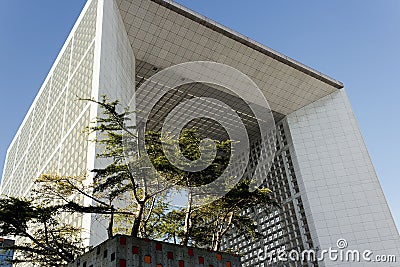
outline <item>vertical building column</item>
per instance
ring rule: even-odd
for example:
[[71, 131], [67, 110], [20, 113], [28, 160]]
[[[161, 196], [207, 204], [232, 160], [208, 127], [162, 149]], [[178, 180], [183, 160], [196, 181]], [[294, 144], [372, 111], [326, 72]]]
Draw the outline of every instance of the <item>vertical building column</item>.
[[[399, 255], [398, 246], [400, 240], [392, 217], [353, 113], [344, 88], [329, 95], [287, 116], [288, 123], [292, 137], [297, 165], [300, 185], [306, 193], [306, 200], [304, 204], [307, 216], [313, 219], [315, 226], [312, 235], [318, 238], [320, 249], [336, 248], [336, 244], [339, 239], [346, 239], [349, 249], [370, 250], [377, 254], [392, 254]], [[327, 260], [324, 265], [332, 266], [338, 263]]]

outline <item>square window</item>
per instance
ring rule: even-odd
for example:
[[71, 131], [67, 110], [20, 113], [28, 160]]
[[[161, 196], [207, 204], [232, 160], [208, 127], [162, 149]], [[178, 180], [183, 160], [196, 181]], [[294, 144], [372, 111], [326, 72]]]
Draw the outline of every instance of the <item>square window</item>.
[[199, 264], [204, 264], [204, 258], [202, 257], [198, 257], [198, 260]]
[[167, 252], [167, 258], [172, 260], [173, 258], [173, 252]]
[[151, 262], [151, 256], [147, 255], [145, 256], [144, 257], [144, 262], [150, 264]]
[[194, 256], [194, 254], [193, 249], [189, 248], [188, 251], [188, 255], [190, 256]]

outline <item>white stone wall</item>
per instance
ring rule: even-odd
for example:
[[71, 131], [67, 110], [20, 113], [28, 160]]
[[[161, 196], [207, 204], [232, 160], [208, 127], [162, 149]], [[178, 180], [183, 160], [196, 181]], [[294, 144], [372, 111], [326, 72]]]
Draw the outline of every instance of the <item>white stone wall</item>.
[[[112, 101], [119, 100], [122, 107], [126, 107], [134, 95], [135, 91], [135, 58], [118, 8], [113, 0], [101, 0], [99, 3], [100, 13], [98, 22], [100, 29], [97, 37], [101, 44], [96, 58], [98, 65], [98, 85], [94, 88], [93, 97], [100, 101], [104, 94]], [[107, 225], [108, 221], [93, 214], [87, 227], [90, 227], [90, 245], [97, 245], [107, 239]], [[96, 154], [100, 153], [99, 147], [91, 147], [89, 151], [90, 162], [87, 164], [92, 168], [101, 168], [108, 163], [102, 159], [97, 159]], [[93, 107], [93, 114], [100, 115], [101, 109], [98, 107]], [[132, 111], [135, 107], [133, 101], [132, 103]]]
[[[371, 250], [374, 254], [395, 255], [400, 256], [400, 239], [388, 206], [347, 97], [345, 90], [339, 90], [289, 115], [287, 119], [291, 133], [297, 161], [296, 168], [301, 188], [306, 194], [304, 201], [307, 217], [312, 219], [312, 235], [317, 238], [320, 249], [336, 248], [337, 239], [344, 238], [348, 243], [348, 249]], [[358, 263], [334, 262], [326, 259], [325, 266], [364, 266], [365, 262]], [[398, 266], [387, 263], [381, 266]]]
[[103, 11], [102, 33], [101, 48], [99, 96], [106, 95], [112, 100], [118, 99], [121, 103], [122, 107], [128, 105], [135, 92], [135, 57], [127, 35], [127, 30], [126, 30], [119, 11], [114, 0], [105, 0]]

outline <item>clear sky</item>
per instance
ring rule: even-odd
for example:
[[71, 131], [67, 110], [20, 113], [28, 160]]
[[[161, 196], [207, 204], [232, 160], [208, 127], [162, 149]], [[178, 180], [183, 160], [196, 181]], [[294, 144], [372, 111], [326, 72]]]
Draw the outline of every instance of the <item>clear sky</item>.
[[[400, 128], [398, 115], [400, 115], [400, 88], [399, 83], [400, 74], [400, 0], [371, 1], [359, 0], [336, 0], [332, 1], [310, 0], [304, 1], [282, 0], [254, 0], [248, 1], [216, 0], [179, 0], [178, 2], [286, 55], [343, 82], [345, 86], [385, 194], [398, 227], [400, 226], [400, 140]], [[82, 8], [86, 0], [0, 0], [0, 86], [1, 94], [0, 117], [0, 170], [2, 170], [7, 148], [24, 117]]]

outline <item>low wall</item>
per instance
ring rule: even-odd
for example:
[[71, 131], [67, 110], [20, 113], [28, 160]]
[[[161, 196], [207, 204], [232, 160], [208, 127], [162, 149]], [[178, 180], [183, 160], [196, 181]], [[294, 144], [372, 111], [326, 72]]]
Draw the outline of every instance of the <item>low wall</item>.
[[210, 251], [208, 250], [182, 246], [169, 243], [145, 239], [134, 238], [129, 236], [118, 235], [112, 238], [95, 247], [68, 265], [68, 267], [136, 267], [241, 267], [240, 258], [232, 254]]

